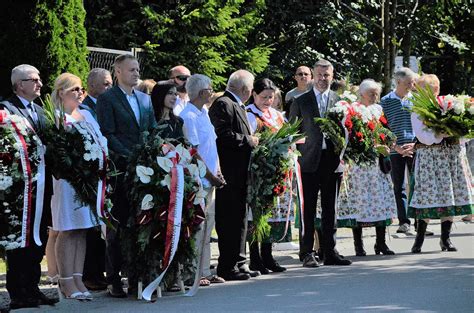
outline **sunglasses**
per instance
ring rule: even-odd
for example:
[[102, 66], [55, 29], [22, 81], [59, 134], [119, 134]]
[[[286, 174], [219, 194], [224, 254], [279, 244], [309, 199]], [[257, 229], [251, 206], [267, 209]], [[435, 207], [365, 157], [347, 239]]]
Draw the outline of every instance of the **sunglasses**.
[[69, 91], [75, 92], [79, 93], [80, 92], [84, 93], [86, 91], [85, 88], [81, 87], [77, 87], [69, 89]]
[[308, 76], [311, 74], [307, 73], [300, 72], [300, 73], [295, 74], [298, 76]]
[[22, 79], [21, 81], [25, 82], [28, 81], [36, 83], [34, 84], [42, 83], [42, 80], [38, 78], [32, 78], [28, 79]]
[[185, 81], [190, 77], [187, 75], [178, 75], [172, 78], [176, 78], [181, 81]]

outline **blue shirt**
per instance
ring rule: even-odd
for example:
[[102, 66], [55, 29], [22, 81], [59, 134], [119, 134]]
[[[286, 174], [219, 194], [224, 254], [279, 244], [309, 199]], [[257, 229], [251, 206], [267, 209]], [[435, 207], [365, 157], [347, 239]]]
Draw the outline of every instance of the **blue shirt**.
[[[392, 91], [381, 99], [380, 105], [382, 106], [385, 115], [387, 119], [390, 130], [396, 135], [397, 139], [396, 144], [401, 145], [409, 143], [413, 143], [415, 140], [415, 135], [412, 128], [411, 119], [411, 113], [409, 110], [413, 104], [408, 100], [408, 97], [402, 99], [396, 95], [395, 91]], [[393, 154], [397, 152], [392, 151]]]

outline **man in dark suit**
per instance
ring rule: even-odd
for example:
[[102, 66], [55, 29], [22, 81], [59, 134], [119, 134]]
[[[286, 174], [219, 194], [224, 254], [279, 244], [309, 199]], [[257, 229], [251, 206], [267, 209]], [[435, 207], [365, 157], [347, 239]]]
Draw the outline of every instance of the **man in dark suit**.
[[[40, 247], [31, 241], [28, 247], [11, 250], [7, 251], [7, 289], [10, 295], [11, 301], [10, 308], [14, 309], [28, 307], [36, 307], [43, 304], [52, 305], [58, 301], [57, 299], [50, 299], [41, 292], [38, 287], [41, 275], [41, 263], [44, 253], [44, 249], [47, 239], [47, 231], [48, 219], [50, 219], [50, 203], [52, 192], [52, 182], [50, 174], [47, 172], [45, 180], [45, 187], [43, 211], [40, 229], [40, 236], [43, 244]], [[12, 69], [11, 80], [14, 92], [14, 95], [6, 101], [0, 103], [0, 109], [5, 109], [12, 113], [26, 118], [42, 140], [42, 132], [46, 125], [46, 120], [43, 108], [35, 103], [33, 101], [41, 95], [42, 82], [37, 69], [31, 65], [23, 64]], [[35, 209], [32, 214], [36, 214]]]
[[306, 136], [306, 142], [297, 146], [301, 154], [299, 161], [301, 167], [304, 199], [304, 215], [301, 220], [304, 224], [304, 234], [300, 240], [300, 257], [305, 267], [319, 267], [318, 259], [313, 250], [314, 238], [314, 223], [318, 194], [321, 193], [322, 221], [321, 231], [322, 235], [320, 239], [325, 265], [351, 265], [350, 261], [339, 255], [335, 249], [335, 204], [340, 173], [334, 173], [340, 163], [339, 156], [335, 154], [332, 143], [325, 139], [320, 129], [314, 122], [315, 117], [324, 117], [325, 113], [339, 100], [338, 96], [329, 89], [333, 78], [333, 67], [331, 63], [325, 60], [320, 60], [315, 63], [314, 70], [314, 85], [312, 89], [295, 99], [290, 111], [290, 120], [302, 120], [300, 129]]
[[87, 79], [87, 95], [80, 106], [81, 109], [84, 109], [89, 111], [96, 120], [97, 118], [96, 105], [98, 97], [110, 88], [112, 87], [113, 83], [111, 75], [109, 71], [105, 69], [101, 68], [93, 68], [89, 73]]
[[[87, 236], [86, 255], [84, 264], [83, 279], [84, 285], [90, 290], [103, 290], [107, 288], [107, 284], [104, 276], [105, 266], [105, 243], [101, 236], [101, 227], [95, 227], [87, 230]], [[101, 68], [94, 68], [89, 73], [87, 79], [87, 94], [79, 108], [89, 111], [96, 120], [97, 118], [96, 105], [98, 97], [112, 87], [113, 84], [111, 75], [108, 70]]]
[[227, 185], [216, 191], [215, 211], [216, 229], [218, 236], [219, 256], [217, 274], [227, 280], [245, 280], [257, 275], [259, 272], [250, 271], [245, 263], [245, 250], [247, 227], [247, 211], [246, 202], [247, 174], [251, 151], [258, 143], [258, 137], [252, 136], [246, 114], [244, 104], [250, 96], [253, 86], [254, 77], [250, 72], [243, 70], [238, 70], [230, 76], [225, 94], [215, 100], [209, 111], [209, 115], [217, 135], [216, 141], [222, 174], [226, 179]]
[[[127, 167], [127, 161], [135, 146], [140, 144], [142, 133], [151, 130], [156, 127], [156, 123], [150, 97], [146, 94], [134, 89], [138, 82], [139, 76], [139, 64], [136, 58], [131, 55], [120, 55], [115, 59], [114, 68], [118, 84], [99, 96], [97, 103], [97, 116], [103, 135], [107, 138], [110, 155], [119, 172], [124, 173]], [[129, 214], [127, 191], [123, 183], [123, 175], [119, 175], [113, 185], [115, 189], [112, 198], [113, 206], [111, 214], [118, 220], [115, 230], [107, 229], [106, 265], [107, 279], [110, 284], [109, 293], [112, 297], [126, 297], [121, 284], [120, 272], [122, 264], [122, 258], [120, 240], [122, 229], [126, 224]]]

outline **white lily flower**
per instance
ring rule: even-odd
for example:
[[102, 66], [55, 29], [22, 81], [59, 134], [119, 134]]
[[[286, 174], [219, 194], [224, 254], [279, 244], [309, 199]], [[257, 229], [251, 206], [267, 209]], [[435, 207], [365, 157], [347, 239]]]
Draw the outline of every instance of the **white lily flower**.
[[136, 168], [137, 176], [139, 176], [140, 181], [145, 184], [149, 183], [151, 181], [151, 177], [154, 173], [153, 169], [152, 168], [139, 165], [137, 165]]
[[199, 169], [197, 165], [193, 164], [187, 164], [186, 167], [189, 171], [191, 176], [194, 177], [199, 177]]
[[168, 144], [163, 144], [161, 148], [164, 155], [166, 155], [171, 151], [175, 150], [176, 149], [174, 145], [167, 143]]
[[199, 177], [203, 178], [204, 177], [205, 177], [207, 171], [207, 167], [206, 167], [205, 163], [200, 160], [197, 160], [199, 171]]
[[146, 194], [142, 200], [141, 206], [141, 210], [144, 211], [152, 209], [154, 205], [153, 200], [153, 196], [149, 194]]

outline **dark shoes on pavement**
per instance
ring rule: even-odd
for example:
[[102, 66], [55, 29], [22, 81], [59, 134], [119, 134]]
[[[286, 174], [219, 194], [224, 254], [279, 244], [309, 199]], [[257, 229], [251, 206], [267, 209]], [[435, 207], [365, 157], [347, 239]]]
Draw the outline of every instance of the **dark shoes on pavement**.
[[251, 270], [247, 264], [244, 264], [239, 267], [239, 272], [244, 274], [248, 274], [251, 277], [256, 277], [261, 275], [262, 274], [258, 271], [255, 271]]
[[83, 282], [87, 289], [93, 291], [97, 291], [106, 290], [108, 285], [105, 281], [95, 280], [84, 280]]
[[127, 297], [127, 293], [124, 292], [121, 282], [117, 283], [115, 283], [108, 286], [108, 292], [109, 296], [116, 298], [123, 298]]
[[231, 281], [246, 280], [250, 279], [250, 275], [245, 273], [242, 273], [236, 270], [232, 270], [234, 271], [224, 272], [218, 272], [218, 276], [223, 278], [226, 281]]
[[325, 253], [324, 265], [335, 265], [342, 266], [351, 265], [352, 263], [350, 260], [346, 259], [342, 256], [336, 253], [332, 254]]
[[316, 256], [314, 252], [310, 252], [312, 253], [308, 253], [303, 259], [303, 267], [307, 267], [312, 268], [319, 267], [319, 260], [318, 256]]

